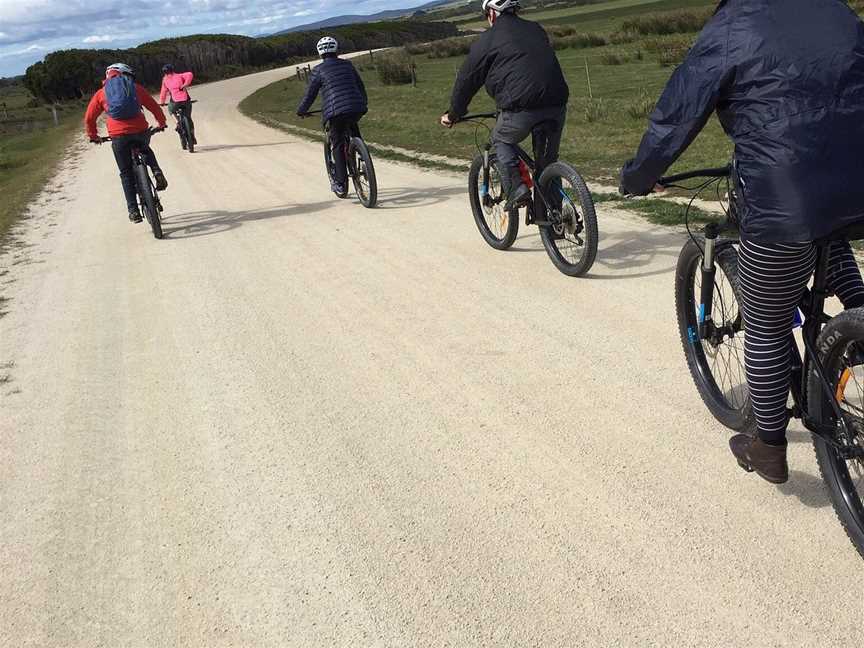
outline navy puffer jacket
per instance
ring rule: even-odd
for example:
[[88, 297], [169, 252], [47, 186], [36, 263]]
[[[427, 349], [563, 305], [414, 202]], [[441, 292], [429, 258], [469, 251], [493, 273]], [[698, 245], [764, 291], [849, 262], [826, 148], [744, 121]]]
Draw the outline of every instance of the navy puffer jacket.
[[312, 72], [306, 94], [297, 110], [297, 114], [304, 114], [310, 109], [321, 91], [322, 97], [322, 115], [325, 122], [337, 117], [350, 114], [365, 115], [368, 111], [368, 98], [362, 79], [350, 61], [336, 57], [327, 57]]
[[743, 203], [741, 229], [742, 238], [763, 243], [804, 242], [816, 240], [845, 225], [864, 219], [864, 25], [843, 0], [724, 0], [702, 32], [681, 66], [673, 73], [657, 105], [635, 159], [627, 163], [622, 172], [622, 189], [639, 195], [649, 192], [654, 184], [689, 145], [715, 110], [724, 128], [733, 141]]

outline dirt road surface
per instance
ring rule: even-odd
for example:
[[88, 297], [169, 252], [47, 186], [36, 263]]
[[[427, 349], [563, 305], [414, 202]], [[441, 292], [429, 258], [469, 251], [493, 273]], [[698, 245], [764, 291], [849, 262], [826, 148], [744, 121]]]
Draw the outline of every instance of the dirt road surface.
[[468, 211], [464, 178], [378, 161], [382, 206], [374, 212], [332, 196], [324, 176], [320, 146], [259, 125], [237, 113], [237, 101], [285, 73], [276, 71], [198, 88], [199, 153], [186, 155], [171, 132], [153, 139], [171, 184], [164, 196], [166, 240], [157, 243], [143, 225], [128, 224], [110, 149], [80, 146], [39, 201], [18, 245], [1, 259], [0, 349], [0, 645], [13, 647], [310, 646], [858, 646], [862, 638], [862, 566], [829, 508], [806, 435], [797, 426], [791, 434], [792, 481], [778, 489], [740, 471], [729, 457], [726, 432], [706, 415], [687, 374], [674, 323], [672, 273], [683, 235], [600, 208], [601, 254], [590, 279], [567, 279], [551, 266], [533, 230], [524, 231], [513, 253], [494, 252], [481, 241]]

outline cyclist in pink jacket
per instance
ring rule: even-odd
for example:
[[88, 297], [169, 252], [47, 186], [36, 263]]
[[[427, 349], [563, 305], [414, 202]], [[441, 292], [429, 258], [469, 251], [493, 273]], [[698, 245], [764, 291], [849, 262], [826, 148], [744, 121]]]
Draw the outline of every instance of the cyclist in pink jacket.
[[[195, 136], [195, 127], [191, 117], [192, 109], [192, 102], [187, 89], [193, 82], [193, 72], [176, 73], [173, 64], [166, 64], [163, 68], [163, 77], [160, 95], [160, 104], [164, 106], [168, 97], [168, 108], [170, 113], [174, 115], [178, 122], [184, 114], [187, 118], [193, 145], [198, 145]], [[181, 144], [185, 150], [186, 144], [181, 135]]]

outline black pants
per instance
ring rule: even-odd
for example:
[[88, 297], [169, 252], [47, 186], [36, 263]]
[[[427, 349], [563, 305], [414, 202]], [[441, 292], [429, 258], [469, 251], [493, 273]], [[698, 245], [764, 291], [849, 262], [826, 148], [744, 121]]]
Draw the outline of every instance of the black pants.
[[[770, 443], [783, 443], [789, 419], [786, 410], [790, 386], [790, 361], [793, 321], [797, 305], [815, 269], [816, 249], [811, 243], [759, 244], [744, 241], [739, 249], [739, 274], [742, 296], [742, 310], [745, 322], [745, 363], [748, 384], [760, 439]], [[840, 300], [845, 308], [864, 307], [864, 283], [851, 248], [847, 242], [835, 242], [830, 249], [828, 287]]]
[[517, 145], [528, 137], [532, 136], [533, 153], [537, 168], [538, 178], [544, 168], [558, 159], [567, 112], [566, 106], [547, 109], [529, 110], [517, 112], [501, 112], [492, 134], [492, 138], [501, 175], [503, 192], [506, 197], [523, 182], [519, 170], [519, 161]]
[[195, 127], [192, 118], [192, 103], [190, 99], [184, 102], [175, 102], [171, 100], [168, 107], [170, 113], [174, 115], [178, 122], [184, 114], [188, 119], [190, 132], [188, 132], [194, 143], [195, 141]]
[[133, 148], [137, 147], [143, 152], [147, 163], [154, 171], [159, 170], [158, 161], [149, 145], [150, 135], [147, 131], [138, 134], [121, 136], [112, 138], [112, 148], [119, 171], [124, 194], [129, 212], [138, 211], [136, 185], [131, 154]]
[[329, 137], [335, 169], [335, 182], [344, 186], [348, 179], [346, 152], [343, 142], [348, 138], [360, 136], [358, 122], [362, 118], [362, 114], [345, 114], [330, 119], [328, 123]]

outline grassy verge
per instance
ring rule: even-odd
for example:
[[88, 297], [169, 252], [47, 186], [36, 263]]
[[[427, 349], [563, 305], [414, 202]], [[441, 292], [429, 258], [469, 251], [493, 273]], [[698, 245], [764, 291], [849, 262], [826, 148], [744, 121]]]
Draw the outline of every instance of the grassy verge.
[[[560, 51], [559, 56], [571, 87], [571, 99], [567, 126], [562, 144], [562, 158], [572, 163], [588, 178], [614, 181], [622, 163], [634, 154], [647, 123], [646, 117], [671, 72], [633, 45]], [[419, 80], [418, 87], [384, 85], [371, 65], [361, 63], [360, 67], [369, 92], [371, 111], [361, 124], [367, 140], [421, 152], [469, 160], [488, 136], [484, 128], [465, 124], [446, 132], [438, 124], [439, 115], [448, 107], [450, 90], [462, 58], [430, 59], [424, 56], [415, 58]], [[305, 89], [303, 82], [288, 79], [259, 90], [241, 104], [245, 112], [271, 120], [308, 128], [311, 124], [296, 117], [294, 112]], [[718, 123], [713, 119], [699, 138], [675, 166], [675, 170], [720, 165], [729, 160], [731, 148]], [[494, 107], [482, 91], [472, 106], [472, 111], [485, 112]], [[586, 60], [590, 76], [593, 99], [589, 98]]]
[[10, 111], [14, 106], [16, 120], [14, 129], [0, 122], [0, 194], [3, 198], [0, 202], [0, 242], [9, 230], [26, 211], [27, 207], [42, 189], [55, 170], [75, 132], [80, 126], [82, 117], [77, 106], [71, 106], [62, 111], [63, 116], [58, 127], [45, 119], [46, 108], [32, 106], [33, 120], [25, 129], [24, 108], [15, 104], [15, 97], [8, 100]]

